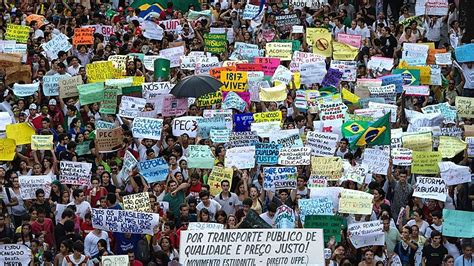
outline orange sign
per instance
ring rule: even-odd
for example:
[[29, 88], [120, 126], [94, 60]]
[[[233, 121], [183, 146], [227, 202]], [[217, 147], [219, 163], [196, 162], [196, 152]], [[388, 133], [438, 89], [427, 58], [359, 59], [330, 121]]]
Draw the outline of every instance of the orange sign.
[[93, 35], [95, 30], [94, 28], [77, 28], [74, 30], [73, 45], [77, 46], [78, 45], [90, 45], [94, 44], [94, 39]]
[[236, 71], [236, 66], [228, 66], [224, 67], [220, 67], [212, 68], [210, 70], [210, 75], [214, 77], [215, 79], [220, 80], [221, 72], [224, 71]]

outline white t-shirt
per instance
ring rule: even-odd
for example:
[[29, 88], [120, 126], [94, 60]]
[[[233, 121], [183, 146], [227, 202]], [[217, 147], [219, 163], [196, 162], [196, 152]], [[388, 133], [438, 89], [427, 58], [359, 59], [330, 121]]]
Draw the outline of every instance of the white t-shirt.
[[67, 206], [70, 206], [75, 205], [76, 207], [76, 215], [79, 215], [83, 220], [86, 214], [86, 213], [91, 212], [91, 206], [88, 201], [85, 200], [79, 204], [75, 204], [74, 202], [69, 203]]
[[217, 211], [221, 209], [221, 205], [216, 201], [212, 199], [209, 199], [209, 206], [205, 206], [201, 201], [196, 207], [197, 210], [200, 211], [204, 208], [206, 208], [209, 212], [209, 216], [210, 221], [215, 221], [215, 215]]
[[465, 79], [465, 81], [464, 88], [469, 89], [474, 89], [474, 66], [469, 69], [467, 65], [468, 64], [462, 64], [462, 68]]
[[[428, 222], [424, 221], [423, 220], [421, 227], [419, 227], [419, 234], [421, 235], [425, 235], [426, 230], [429, 226]], [[412, 227], [410, 226], [416, 225], [416, 221], [413, 219], [409, 221], [408, 221], [406, 225]]]
[[275, 227], [275, 215], [272, 219], [268, 214], [268, 210], [267, 212], [260, 214], [260, 217], [267, 223], [273, 227]]
[[426, 32], [425, 37], [430, 41], [440, 41], [441, 37], [441, 29], [443, 25], [443, 23], [442, 19], [438, 19], [431, 27], [431, 21], [425, 21], [423, 25], [423, 26], [426, 30]]

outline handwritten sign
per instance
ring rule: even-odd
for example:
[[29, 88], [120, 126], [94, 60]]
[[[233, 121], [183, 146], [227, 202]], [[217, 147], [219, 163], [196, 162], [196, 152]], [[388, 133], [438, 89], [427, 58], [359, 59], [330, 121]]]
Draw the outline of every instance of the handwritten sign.
[[2, 256], [0, 256], [0, 264], [3, 265], [29, 265], [32, 257], [32, 252], [28, 246], [21, 244], [3, 244], [1, 245], [0, 246], [0, 254], [2, 254]]
[[74, 30], [73, 43], [74, 46], [81, 45], [90, 45], [94, 44], [94, 38], [93, 33], [94, 35], [95, 29], [93, 28], [75, 28]]
[[474, 238], [474, 227], [465, 225], [470, 225], [474, 223], [474, 212], [466, 211], [452, 210], [444, 208], [443, 211], [443, 224], [442, 233], [444, 236], [448, 236], [464, 238]]
[[214, 168], [214, 162], [215, 158], [213, 156], [209, 146], [203, 145], [189, 145], [188, 148], [189, 155], [188, 158], [188, 168], [210, 169]]
[[331, 156], [335, 154], [336, 148], [336, 144], [339, 138], [337, 134], [318, 132], [312, 131], [313, 132], [308, 132], [306, 142], [306, 147], [311, 147], [313, 156]]
[[161, 135], [163, 124], [163, 119], [158, 119], [142, 117], [136, 117], [133, 122], [132, 127], [132, 132], [134, 137], [137, 138], [146, 138], [150, 139], [159, 140], [161, 139]]
[[147, 182], [151, 183], [158, 182], [166, 180], [167, 176], [168, 176], [169, 168], [168, 164], [164, 159], [160, 157], [161, 158], [156, 158], [151, 160], [141, 161], [138, 165], [140, 173], [147, 181]]
[[379, 220], [374, 221], [366, 222], [353, 223], [348, 226], [348, 230], [349, 238], [351, 242], [355, 248], [359, 248], [369, 246], [383, 246], [385, 242], [385, 237], [383, 229], [383, 223]]
[[88, 185], [90, 182], [91, 173], [92, 165], [91, 163], [76, 162], [70, 161], [60, 161], [60, 173], [59, 178], [62, 184], [83, 185]]
[[270, 57], [278, 58], [283, 61], [287, 60], [291, 60], [292, 52], [292, 44], [290, 43], [286, 43], [272, 42], [266, 44], [266, 54], [269, 58]]
[[293, 148], [289, 147], [291, 148], [284, 148], [280, 149], [278, 161], [278, 164], [283, 165], [310, 165], [311, 149], [312, 148], [306, 147], [297, 147]]
[[433, 199], [440, 201], [445, 202], [447, 193], [446, 183], [442, 178], [434, 177], [426, 177], [418, 176], [416, 184], [414, 188], [413, 197]]
[[6, 138], [7, 139], [0, 139], [0, 161], [13, 161], [14, 158], [16, 154], [16, 143], [14, 139], [10, 139]]
[[342, 172], [343, 166], [342, 159], [339, 157], [311, 157], [311, 174], [326, 177], [329, 181], [338, 180], [342, 176]]
[[390, 155], [388, 151], [376, 149], [368, 148], [364, 150], [364, 155], [362, 163], [363, 163], [369, 166], [369, 171], [370, 169], [371, 173], [377, 174], [386, 175], [388, 170], [389, 166]]
[[225, 168], [217, 166], [215, 166], [212, 170], [209, 176], [208, 183], [210, 187], [210, 191], [211, 195], [217, 195], [222, 192], [221, 182], [225, 180], [229, 181], [229, 183], [232, 183], [233, 169], [231, 168]]
[[105, 153], [115, 151], [121, 148], [122, 147], [123, 139], [123, 132], [121, 128], [117, 128], [113, 129], [96, 129], [96, 146], [97, 150], [101, 153]]
[[18, 25], [10, 23], [6, 25], [8, 26], [7, 27], [5, 35], [5, 40], [14, 40], [18, 42], [19, 43], [27, 43], [29, 37], [30, 31], [30, 27], [26, 26]]
[[19, 178], [20, 188], [21, 186], [20, 192], [21, 198], [24, 200], [32, 199], [36, 199], [36, 190], [42, 188], [45, 192], [45, 198], [49, 198], [51, 190], [52, 176], [50, 175], [28, 176], [22, 175]]
[[433, 152], [417, 151], [413, 151], [412, 168], [412, 173], [419, 174], [438, 174], [439, 172], [438, 162], [442, 161], [442, 156], [441, 152]]
[[439, 139], [439, 144], [438, 149], [441, 153], [443, 158], [452, 158], [458, 154], [462, 152], [467, 148], [467, 144], [463, 141], [457, 137], [447, 136], [440, 136]]
[[31, 142], [31, 136], [35, 135], [35, 130], [27, 123], [18, 123], [16, 124], [12, 124], [6, 125], [6, 134], [7, 138], [15, 140], [16, 144], [17, 145], [30, 144]]
[[221, 80], [224, 85], [225, 86], [221, 89], [224, 91], [242, 92], [246, 91], [247, 76], [247, 72], [237, 71], [222, 71], [221, 74]]
[[226, 156], [225, 161], [224, 163], [225, 167], [230, 167], [234, 166], [238, 169], [246, 169], [253, 168], [255, 165], [255, 146], [246, 146], [244, 147], [237, 147], [229, 149], [226, 152]]
[[341, 194], [339, 201], [339, 213], [348, 213], [365, 215], [369, 215], [372, 213], [373, 203], [373, 195], [365, 192], [346, 189], [344, 189]]
[[158, 225], [159, 219], [159, 215], [155, 213], [149, 213], [129, 211], [125, 210], [107, 209], [100, 209], [92, 208], [92, 224], [94, 228], [112, 232], [153, 235], [153, 228]]
[[31, 149], [34, 150], [53, 150], [53, 135], [32, 135], [31, 138]]
[[296, 183], [297, 171], [296, 167], [264, 167], [264, 179], [263, 188], [266, 190], [270, 190], [274, 191], [276, 189], [292, 189], [296, 188]]
[[258, 143], [255, 145], [256, 149], [256, 163], [262, 165], [274, 165], [278, 163], [279, 153], [279, 151], [281, 147], [281, 145], [272, 143]]
[[125, 210], [127, 210], [139, 212], [151, 212], [150, 198], [148, 192], [142, 192], [124, 196], [123, 199], [123, 205]]
[[474, 118], [474, 107], [473, 109], [474, 103], [474, 98], [468, 97], [466, 97], [456, 96], [455, 103], [457, 111], [459, 117], [470, 118]]

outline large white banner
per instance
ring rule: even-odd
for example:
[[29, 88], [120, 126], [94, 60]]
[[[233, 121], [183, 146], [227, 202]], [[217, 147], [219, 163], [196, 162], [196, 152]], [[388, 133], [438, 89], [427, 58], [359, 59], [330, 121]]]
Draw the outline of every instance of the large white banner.
[[324, 246], [323, 233], [322, 229], [239, 229], [232, 230], [181, 231], [180, 240], [180, 252], [179, 261], [183, 266], [194, 265], [313, 265], [325, 266], [324, 255]]

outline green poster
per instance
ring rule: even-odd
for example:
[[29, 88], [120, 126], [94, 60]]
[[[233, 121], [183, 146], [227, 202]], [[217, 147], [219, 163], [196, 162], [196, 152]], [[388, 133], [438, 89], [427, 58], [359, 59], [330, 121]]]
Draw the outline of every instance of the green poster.
[[335, 236], [336, 242], [341, 242], [341, 231], [344, 224], [344, 218], [340, 216], [320, 215], [306, 215], [305, 218], [304, 228], [316, 228], [323, 229], [324, 239], [325, 242], [328, 242], [332, 236]]
[[284, 40], [273, 40], [273, 42], [284, 42], [282, 43], [291, 42], [292, 44], [292, 52], [299, 51], [301, 46], [301, 44], [299, 40], [286, 40], [282, 39]]
[[86, 155], [91, 153], [89, 146], [91, 142], [92, 141], [85, 141], [81, 143], [78, 143], [76, 149], [77, 150], [75, 150], [78, 156]]
[[204, 38], [205, 42], [205, 47], [209, 53], [218, 54], [222, 53], [226, 51], [226, 45], [227, 43], [226, 34], [205, 34]]
[[91, 83], [87, 84], [79, 85], [77, 87], [79, 94], [80, 105], [85, 105], [98, 102], [102, 102], [104, 98], [104, 83], [102, 82], [98, 82], [96, 83]]
[[394, 69], [393, 71], [392, 69], [392, 74], [402, 74], [403, 80], [403, 85], [416, 86], [420, 85], [420, 70], [416, 69]]
[[170, 64], [171, 64], [170, 60], [163, 58], [159, 58], [154, 61], [154, 76], [156, 79], [167, 80], [169, 79], [170, 68]]
[[100, 113], [109, 114], [116, 114], [117, 102], [118, 89], [115, 87], [106, 87], [104, 91], [104, 99], [101, 105], [100, 109]]

